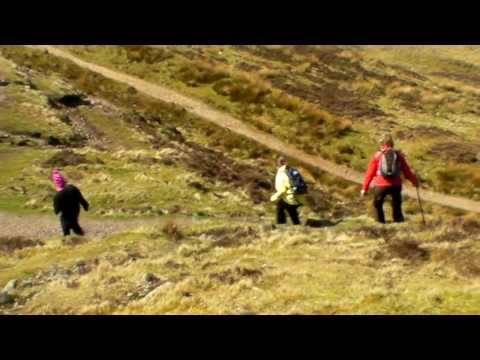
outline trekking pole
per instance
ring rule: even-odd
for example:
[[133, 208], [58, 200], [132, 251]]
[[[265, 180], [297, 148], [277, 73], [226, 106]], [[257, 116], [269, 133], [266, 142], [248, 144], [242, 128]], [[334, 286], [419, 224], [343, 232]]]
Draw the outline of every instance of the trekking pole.
[[418, 201], [422, 216], [422, 219], [423, 225], [426, 225], [425, 216], [424, 218], [424, 213], [421, 200], [419, 191], [419, 187], [420, 185], [416, 187], [417, 195], [417, 197]]

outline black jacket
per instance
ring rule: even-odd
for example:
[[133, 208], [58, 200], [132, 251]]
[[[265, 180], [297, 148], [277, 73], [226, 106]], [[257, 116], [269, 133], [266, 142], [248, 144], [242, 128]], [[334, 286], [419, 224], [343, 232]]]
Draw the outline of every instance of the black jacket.
[[80, 210], [80, 206], [81, 204], [85, 211], [88, 211], [89, 207], [89, 203], [85, 200], [79, 189], [73, 185], [67, 185], [64, 189], [56, 194], [53, 201], [54, 203], [54, 210], [55, 214], [59, 214], [61, 212], [64, 217], [78, 217]]

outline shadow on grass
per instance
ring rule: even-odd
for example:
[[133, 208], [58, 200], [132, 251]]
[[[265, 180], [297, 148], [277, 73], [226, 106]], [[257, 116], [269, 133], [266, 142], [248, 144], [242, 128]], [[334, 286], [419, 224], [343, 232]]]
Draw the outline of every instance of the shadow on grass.
[[343, 220], [332, 221], [330, 220], [309, 219], [308, 219], [307, 220], [305, 225], [309, 227], [315, 228], [319, 228], [330, 227], [335, 226], [342, 222]]

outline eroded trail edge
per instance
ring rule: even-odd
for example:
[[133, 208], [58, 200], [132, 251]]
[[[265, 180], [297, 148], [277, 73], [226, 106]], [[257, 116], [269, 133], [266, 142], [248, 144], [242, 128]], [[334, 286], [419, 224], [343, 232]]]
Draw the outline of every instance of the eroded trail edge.
[[[358, 184], [362, 183], [363, 175], [355, 170], [328, 161], [318, 156], [311, 155], [282, 141], [271, 135], [247, 125], [240, 120], [220, 111], [214, 109], [200, 101], [186, 96], [160, 85], [153, 84], [141, 79], [92, 63], [82, 60], [67, 52], [50, 45], [36, 45], [31, 47], [46, 50], [56, 56], [69, 60], [81, 67], [102, 75], [110, 79], [126, 84], [147, 95], [165, 102], [174, 103], [210, 122], [255, 141], [277, 152], [344, 179]], [[447, 195], [425, 190], [421, 190], [421, 196], [424, 201], [468, 211], [480, 213], [480, 202], [464, 198]], [[416, 190], [409, 186], [405, 186], [405, 194], [416, 199]]]

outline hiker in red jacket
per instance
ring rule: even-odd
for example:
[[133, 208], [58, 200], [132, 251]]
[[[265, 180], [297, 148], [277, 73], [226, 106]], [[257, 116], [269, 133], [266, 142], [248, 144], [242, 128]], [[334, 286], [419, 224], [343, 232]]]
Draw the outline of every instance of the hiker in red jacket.
[[401, 206], [402, 204], [402, 183], [401, 172], [415, 187], [419, 187], [417, 178], [412, 172], [403, 154], [399, 151], [394, 149], [394, 142], [391, 136], [387, 135], [380, 140], [380, 150], [375, 153], [368, 166], [361, 193], [362, 198], [367, 193], [371, 182], [375, 179], [374, 184], [375, 188], [374, 205], [376, 220], [381, 223], [385, 223], [385, 218], [383, 208], [384, 201], [387, 195], [391, 195], [392, 199], [393, 218], [394, 222], [403, 222], [404, 220]]

